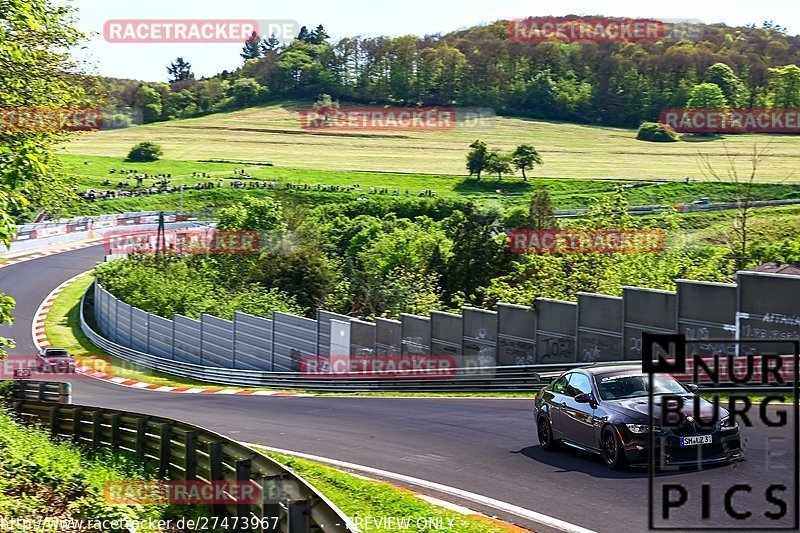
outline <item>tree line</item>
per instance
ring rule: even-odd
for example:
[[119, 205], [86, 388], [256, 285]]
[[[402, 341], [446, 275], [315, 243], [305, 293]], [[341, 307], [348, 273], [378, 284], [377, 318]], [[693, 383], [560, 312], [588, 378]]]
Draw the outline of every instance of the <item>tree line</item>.
[[361, 38], [352, 36], [332, 42], [322, 24], [310, 31], [304, 26], [295, 40], [283, 44], [274, 36], [252, 35], [243, 46], [239, 67], [205, 79], [195, 79], [188, 60], [179, 58], [169, 66], [170, 84], [141, 83], [133, 80], [102, 79], [100, 84], [109, 92], [109, 109], [141, 108], [145, 122], [195, 115], [261, 103], [274, 98], [313, 98], [325, 92], [336, 99], [366, 103], [453, 105], [489, 107], [501, 113], [540, 118], [632, 127], [658, 118], [661, 109], [680, 107], [800, 107], [800, 37], [787, 35], [782, 27], [768, 22], [760, 27], [728, 27], [724, 25], [704, 25], [701, 40], [669, 42], [517, 42], [509, 38], [506, 20], [441, 35]]

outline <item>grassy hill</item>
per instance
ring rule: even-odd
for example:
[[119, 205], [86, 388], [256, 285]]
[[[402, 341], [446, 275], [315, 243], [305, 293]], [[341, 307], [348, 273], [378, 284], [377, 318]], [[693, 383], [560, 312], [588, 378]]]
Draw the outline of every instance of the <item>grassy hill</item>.
[[290, 102], [195, 118], [157, 123], [120, 130], [98, 132], [79, 135], [65, 149], [65, 153], [80, 156], [101, 156], [124, 157], [134, 144], [148, 139], [163, 145], [166, 159], [192, 161], [218, 160], [273, 164], [277, 167], [300, 169], [464, 175], [464, 157], [471, 142], [479, 138], [493, 147], [509, 150], [522, 143], [534, 143], [546, 162], [532, 174], [541, 177], [619, 179], [628, 180], [702, 178], [698, 154], [709, 154], [720, 172], [725, 171], [725, 151], [740, 156], [743, 171], [754, 143], [769, 145], [771, 155], [757, 178], [763, 181], [800, 181], [800, 174], [792, 174], [800, 162], [800, 138], [790, 135], [746, 134], [699, 138], [673, 143], [654, 143], [635, 140], [635, 130], [506, 117], [497, 117], [477, 124], [461, 126], [449, 131], [377, 131], [332, 132], [306, 131], [301, 128], [300, 111], [307, 103]]

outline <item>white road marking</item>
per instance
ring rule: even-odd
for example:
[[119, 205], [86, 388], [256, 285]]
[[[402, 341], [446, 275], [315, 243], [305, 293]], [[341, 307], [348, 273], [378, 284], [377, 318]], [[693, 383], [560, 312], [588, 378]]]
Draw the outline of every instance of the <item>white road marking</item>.
[[293, 451], [250, 443], [243, 443], [248, 446], [256, 446], [267, 450], [344, 468], [350, 469], [378, 476], [399, 481], [454, 496], [505, 512], [557, 530], [569, 533], [597, 533], [592, 530], [540, 513], [498, 500], [453, 487], [375, 468]]

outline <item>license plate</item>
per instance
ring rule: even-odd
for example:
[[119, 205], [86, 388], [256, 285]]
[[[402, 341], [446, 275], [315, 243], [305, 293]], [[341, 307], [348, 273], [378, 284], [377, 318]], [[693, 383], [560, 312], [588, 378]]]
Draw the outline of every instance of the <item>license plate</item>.
[[702, 436], [680, 437], [680, 445], [685, 446], [705, 444], [712, 444], [712, 435], [700, 435]]

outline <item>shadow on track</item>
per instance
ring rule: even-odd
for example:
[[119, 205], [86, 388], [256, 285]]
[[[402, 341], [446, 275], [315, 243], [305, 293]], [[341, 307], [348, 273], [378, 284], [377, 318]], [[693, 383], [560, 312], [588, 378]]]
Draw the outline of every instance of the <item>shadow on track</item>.
[[[526, 447], [510, 453], [522, 455], [539, 463], [548, 465], [555, 468], [554, 473], [565, 472], [580, 472], [597, 478], [612, 479], [647, 479], [649, 470], [644, 466], [621, 471], [610, 470], [604, 464], [600, 456], [592, 453], [565, 447], [557, 451], [545, 451], [538, 445]], [[658, 471], [655, 476], [662, 477], [699, 471], [694, 467], [685, 467], [680, 470]], [[725, 463], [716, 465], [703, 465], [702, 472], [726, 467]]]

